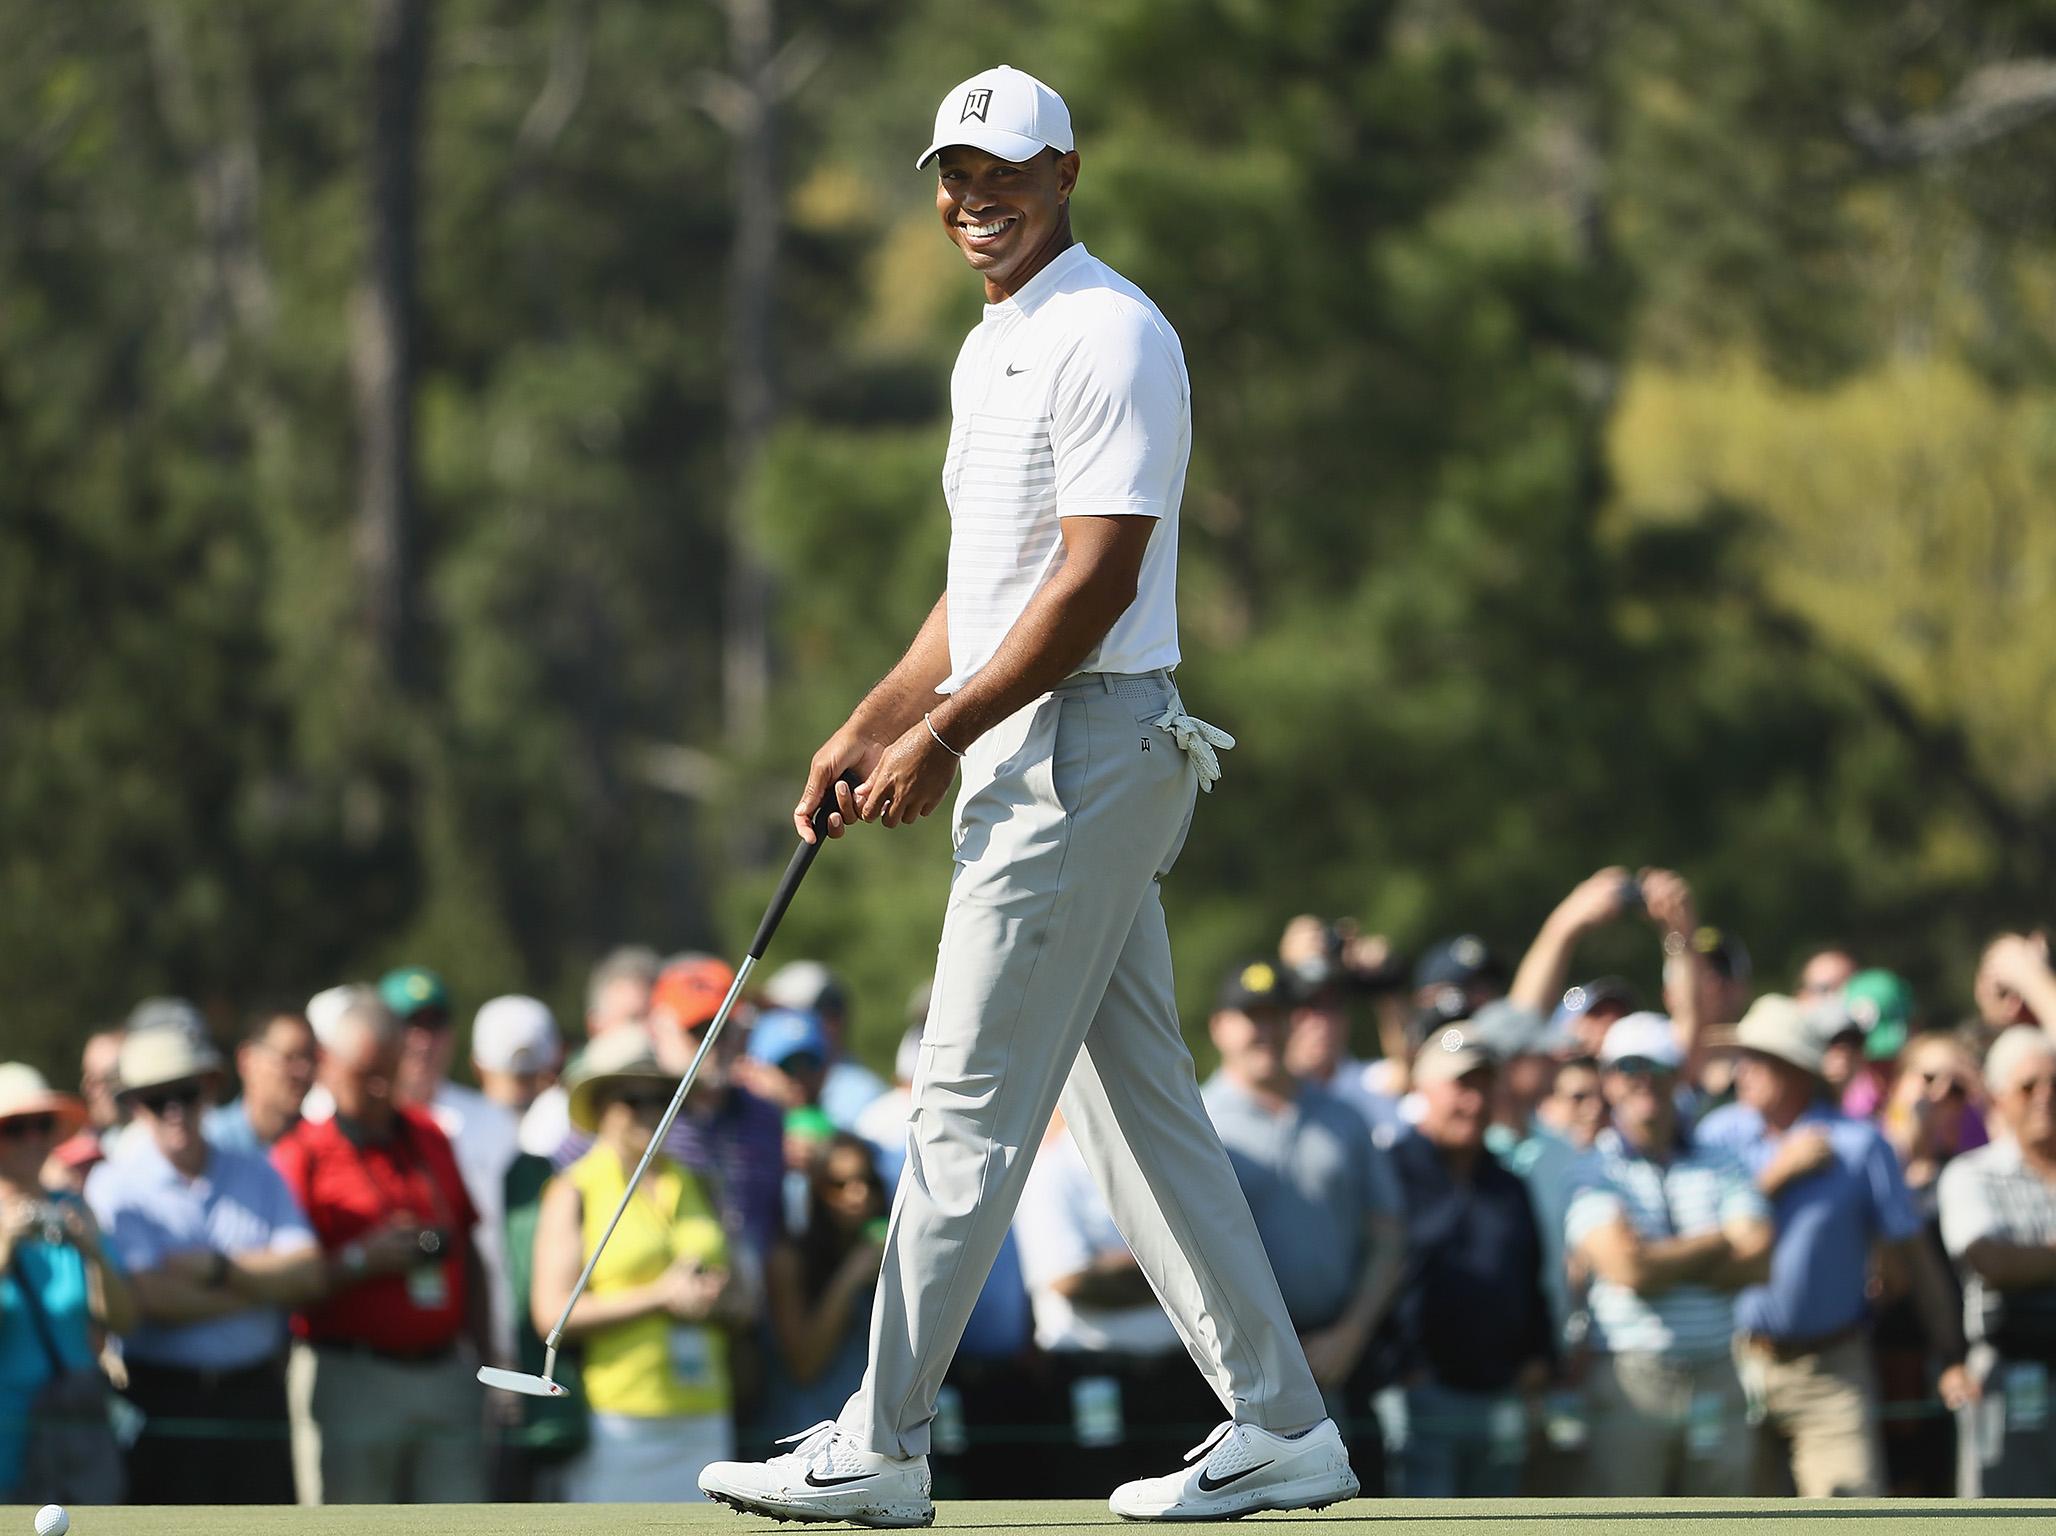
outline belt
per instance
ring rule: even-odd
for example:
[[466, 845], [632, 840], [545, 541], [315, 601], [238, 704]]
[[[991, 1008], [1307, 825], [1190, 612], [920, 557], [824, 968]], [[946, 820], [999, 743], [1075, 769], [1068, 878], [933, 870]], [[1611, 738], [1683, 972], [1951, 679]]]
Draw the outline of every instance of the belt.
[[1109, 693], [1120, 691], [1122, 686], [1143, 683], [1159, 683], [1168, 688], [1172, 685], [1171, 673], [1166, 669], [1157, 669], [1152, 671], [1136, 673], [1084, 672], [1073, 674], [1051, 689], [1051, 694], [1064, 695], [1101, 691]]
[[1866, 1330], [1865, 1323], [1860, 1320], [1835, 1331], [1814, 1337], [1778, 1339], [1766, 1335], [1750, 1333], [1741, 1335], [1742, 1347], [1752, 1353], [1766, 1356], [1781, 1362], [1787, 1362], [1822, 1353], [1837, 1345], [1862, 1337]]
[[389, 1363], [408, 1365], [425, 1365], [443, 1363], [457, 1358], [458, 1345], [454, 1339], [442, 1345], [416, 1352], [400, 1352], [384, 1349], [360, 1340], [340, 1338], [317, 1338], [309, 1341], [317, 1350], [332, 1351], [377, 1359]]
[[248, 1366], [225, 1368], [202, 1368], [133, 1359], [125, 1361], [130, 1377], [149, 1376], [210, 1389], [227, 1386], [267, 1384], [284, 1380], [284, 1365], [282, 1357], [272, 1357]]

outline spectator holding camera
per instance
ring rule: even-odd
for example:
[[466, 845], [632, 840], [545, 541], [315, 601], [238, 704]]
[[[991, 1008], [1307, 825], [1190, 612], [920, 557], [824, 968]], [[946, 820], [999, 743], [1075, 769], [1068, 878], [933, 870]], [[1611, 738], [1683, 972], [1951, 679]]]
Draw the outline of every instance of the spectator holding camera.
[[373, 989], [353, 988], [342, 1000], [321, 1061], [320, 1078], [335, 1106], [328, 1120], [304, 1120], [272, 1149], [272, 1160], [312, 1226], [325, 1257], [326, 1296], [295, 1314], [292, 1329], [311, 1345], [314, 1367], [310, 1411], [320, 1430], [319, 1475], [326, 1503], [481, 1502], [486, 1492], [474, 1358], [488, 1352], [487, 1293], [473, 1237], [476, 1215], [448, 1139], [428, 1110], [397, 1101], [402, 1042], [399, 1022]]
[[747, 1317], [750, 1302], [733, 1266], [729, 1240], [714, 1202], [700, 1179], [669, 1156], [656, 1157], [624, 1210], [621, 1197], [671, 1101], [674, 1081], [642, 1031], [623, 1027], [594, 1040], [567, 1077], [571, 1122], [593, 1140], [590, 1149], [546, 1186], [536, 1230], [530, 1318], [545, 1336], [562, 1314], [589, 1253], [596, 1250], [616, 1208], [622, 1217], [565, 1326], [565, 1338], [579, 1346], [584, 1390], [592, 1410], [591, 1441], [563, 1470], [562, 1495], [571, 1502], [701, 1500], [696, 1478], [706, 1465], [734, 1454], [730, 1365], [725, 1324]]
[[2052, 969], [2050, 942], [2047, 933], [2028, 934], [2004, 933], [1991, 940], [1983, 954], [1975, 979], [1974, 996], [1982, 1023], [1987, 1031], [1995, 1033], [2018, 1024], [2036, 1024], [2046, 1030], [2056, 1030], [2056, 969]]
[[1591, 1273], [1586, 1394], [1599, 1453], [1585, 1463], [1586, 1493], [1606, 1497], [1737, 1497], [1750, 1492], [1752, 1453], [1741, 1386], [1731, 1354], [1735, 1291], [1767, 1277], [1772, 1240], [1769, 1205], [1736, 1158], [1695, 1146], [1680, 1124], [1675, 1091], [1683, 1057], [1668, 1018], [1641, 1012], [1613, 1023], [1602, 1046], [1603, 1087], [1613, 1119], [1582, 1166], [1566, 1222], [1567, 1242]]
[[[71, 1405], [56, 1400], [69, 1379], [86, 1379], [93, 1373], [99, 1332], [123, 1333], [134, 1324], [133, 1299], [120, 1268], [107, 1253], [89, 1209], [74, 1198], [47, 1196], [39, 1181], [41, 1170], [53, 1147], [88, 1123], [80, 1100], [52, 1092], [40, 1074], [24, 1064], [0, 1062], [0, 1503], [35, 1502], [61, 1495], [27, 1475], [30, 1437]], [[118, 1490], [105, 1490], [102, 1497], [118, 1498]]]
[[131, 1277], [142, 1324], [124, 1343], [128, 1396], [146, 1419], [128, 1458], [129, 1492], [134, 1502], [154, 1504], [292, 1503], [294, 1486], [288, 1447], [268, 1430], [285, 1419], [286, 1310], [318, 1299], [325, 1287], [324, 1266], [312, 1233], [276, 1170], [261, 1156], [212, 1146], [202, 1133], [202, 1114], [219, 1078], [219, 1057], [178, 1030], [130, 1032], [118, 1057], [121, 1093], [145, 1138], [119, 1158], [99, 1166], [88, 1181], [87, 1198]]
[[[1550, 1018], [1567, 999], [1565, 985], [1577, 944], [1586, 934], [1627, 915], [1644, 914], [1660, 931], [1665, 955], [1665, 989], [1669, 1015], [1678, 1033], [1684, 1081], [1694, 1082], [1704, 1049], [1705, 1000], [1710, 991], [1707, 956], [1694, 939], [1700, 931], [1691, 888], [1681, 876], [1666, 869], [1646, 868], [1637, 875], [1617, 865], [1595, 872], [1571, 891], [1545, 921], [1521, 963], [1508, 994], [1510, 1000]], [[1577, 1055], [1598, 1055], [1610, 1019], [1597, 1005], [1596, 995], [1581, 999]], [[1625, 992], [1618, 997], [1616, 1017], [1625, 1015], [1633, 1006]]]
[[2056, 1497], [2056, 1424], [2049, 1405], [2049, 1376], [2056, 1363], [2056, 1041], [2038, 1027], [2014, 1026], [1998, 1037], [1985, 1063], [1986, 1081], [2004, 1136], [1951, 1162], [1940, 1174], [1942, 1238], [1965, 1278], [1965, 1311], [1972, 1371], [1983, 1384], [1986, 1400], [1960, 1413], [1958, 1495], [1966, 1497]]
[[1768, 1282], [1745, 1290], [1738, 1301], [1738, 1369], [1758, 1418], [1756, 1492], [1773, 1496], [1795, 1485], [1801, 1497], [1878, 1496], [1883, 1490], [1878, 1421], [1879, 1386], [1869, 1342], [1869, 1261], [1875, 1245], [1906, 1271], [1928, 1340], [1944, 1363], [1937, 1388], [1951, 1408], [1974, 1397], [1947, 1278], [1926, 1245], [1893, 1150], [1874, 1126], [1838, 1114], [1820, 1072], [1827, 1041], [1820, 1020], [1791, 997], [1767, 994], [1750, 1007], [1738, 1030], [1737, 1101], [1704, 1120], [1698, 1142], [1738, 1155], [1772, 1205], [1777, 1233]]

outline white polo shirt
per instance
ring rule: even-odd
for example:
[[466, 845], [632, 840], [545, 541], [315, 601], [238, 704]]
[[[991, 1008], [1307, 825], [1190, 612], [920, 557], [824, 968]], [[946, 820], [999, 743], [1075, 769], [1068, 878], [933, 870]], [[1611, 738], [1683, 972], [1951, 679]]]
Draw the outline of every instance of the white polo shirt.
[[1137, 673], [1174, 666], [1179, 660], [1175, 604], [1178, 512], [1191, 445], [1189, 382], [1178, 337], [1143, 292], [1074, 243], [1007, 301], [990, 306], [963, 346], [952, 376], [953, 426], [942, 481], [953, 524], [947, 579], [951, 674], [938, 691], [952, 693], [989, 660], [1032, 597], [1063, 562], [1060, 518], [1069, 515], [1135, 515], [1159, 521], [1143, 560], [1136, 597], [1079, 670]]

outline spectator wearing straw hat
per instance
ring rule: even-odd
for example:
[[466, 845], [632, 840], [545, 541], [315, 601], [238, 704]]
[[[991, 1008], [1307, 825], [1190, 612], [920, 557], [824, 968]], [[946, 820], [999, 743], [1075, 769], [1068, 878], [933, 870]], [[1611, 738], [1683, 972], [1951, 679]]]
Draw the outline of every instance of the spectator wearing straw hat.
[[326, 1503], [480, 1502], [486, 1493], [474, 1358], [489, 1353], [485, 1283], [472, 1237], [477, 1218], [448, 1140], [427, 1111], [397, 1101], [394, 1083], [400, 1061], [400, 1026], [374, 990], [359, 987], [347, 995], [330, 1027], [320, 1071], [335, 1108], [327, 1121], [304, 1120], [272, 1149], [272, 1160], [308, 1218], [326, 1256], [329, 1293], [294, 1316], [294, 1333], [312, 1346], [311, 1415], [320, 1430], [319, 1475]]
[[1637, 1012], [1610, 1025], [1599, 1057], [1612, 1120], [1580, 1168], [1565, 1227], [1569, 1245], [1591, 1272], [1586, 1397], [1599, 1453], [1585, 1460], [1581, 1492], [1603, 1497], [1739, 1496], [1750, 1489], [1753, 1458], [1741, 1387], [1733, 1361], [1734, 1292], [1767, 1276], [1773, 1234], [1768, 1203], [1732, 1154], [1697, 1148], [1679, 1121], [1676, 1090], [1684, 1055], [1669, 1017]]
[[[742, 1046], [737, 1018], [710, 1051], [666, 1139], [664, 1152], [715, 1187], [731, 1235], [747, 1242], [750, 1252], [737, 1261], [759, 1265], [783, 1231], [784, 1112], [733, 1080], [733, 1068]], [[688, 956], [664, 967], [654, 991], [649, 1036], [661, 1063], [676, 1081], [690, 1064], [735, 977], [734, 969], [718, 959]], [[575, 1129], [551, 1157], [558, 1169], [570, 1166], [592, 1146], [591, 1136]]]
[[[745, 1320], [749, 1298], [734, 1268], [727, 1234], [706, 1185], [682, 1164], [660, 1153], [652, 1160], [564, 1328], [564, 1337], [580, 1347], [582, 1380], [592, 1413], [590, 1444], [563, 1468], [562, 1495], [571, 1502], [666, 1502], [703, 1499], [696, 1482], [703, 1467], [733, 1454], [732, 1395], [725, 1324]], [[589, 1253], [595, 1250], [672, 1098], [675, 1081], [642, 1031], [621, 1028], [595, 1040], [574, 1064], [567, 1080], [571, 1121], [593, 1145], [546, 1186], [536, 1230], [531, 1309], [533, 1326], [545, 1335], [555, 1326]]]
[[1768, 1282], [1743, 1291], [1737, 1305], [1738, 1369], [1758, 1423], [1755, 1491], [1775, 1495], [1795, 1487], [1802, 1496], [1878, 1496], [1883, 1487], [1877, 1408], [1880, 1390], [1868, 1341], [1868, 1264], [1874, 1244], [1905, 1266], [1930, 1342], [1946, 1362], [1937, 1387], [1952, 1408], [1974, 1396], [1946, 1277], [1926, 1245], [1895, 1154], [1877, 1128], [1837, 1113], [1821, 1072], [1827, 1026], [1793, 998], [1772, 994], [1756, 999], [1738, 1027], [1737, 1102], [1707, 1117], [1697, 1136], [1701, 1146], [1734, 1152], [1772, 1203], [1777, 1233]]
[[87, 1110], [79, 1098], [52, 1092], [40, 1074], [22, 1063], [0, 1063], [0, 1503], [33, 1502], [53, 1496], [51, 1490], [25, 1482], [25, 1456], [31, 1432], [63, 1376], [91, 1372], [97, 1348], [95, 1331], [123, 1332], [134, 1323], [133, 1299], [118, 1263], [108, 1254], [88, 1207], [74, 1198], [47, 1195], [39, 1178], [52, 1148], [87, 1125]]
[[324, 1267], [314, 1236], [278, 1173], [263, 1157], [212, 1145], [202, 1133], [203, 1113], [220, 1079], [220, 1058], [180, 1029], [160, 1028], [128, 1032], [119, 1057], [120, 1092], [145, 1138], [91, 1174], [86, 1197], [132, 1280], [142, 1324], [124, 1344], [129, 1396], [146, 1418], [128, 1457], [129, 1491], [134, 1502], [156, 1504], [291, 1503], [295, 1492], [288, 1446], [275, 1432], [286, 1416], [284, 1373], [288, 1309], [316, 1299], [325, 1289]]

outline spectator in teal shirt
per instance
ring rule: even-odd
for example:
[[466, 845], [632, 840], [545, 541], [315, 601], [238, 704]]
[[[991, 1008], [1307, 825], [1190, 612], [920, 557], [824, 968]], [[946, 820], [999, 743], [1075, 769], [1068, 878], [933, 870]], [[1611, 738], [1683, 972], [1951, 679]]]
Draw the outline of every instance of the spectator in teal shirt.
[[58, 1142], [86, 1124], [85, 1108], [76, 1098], [51, 1092], [41, 1075], [23, 1064], [0, 1063], [0, 1502], [39, 1502], [43, 1491], [22, 1486], [24, 1457], [35, 1401], [61, 1365], [65, 1371], [90, 1369], [96, 1356], [95, 1328], [119, 1334], [133, 1325], [133, 1304], [124, 1278], [106, 1254], [90, 1211], [73, 1197], [47, 1195], [39, 1183], [42, 1165]]

